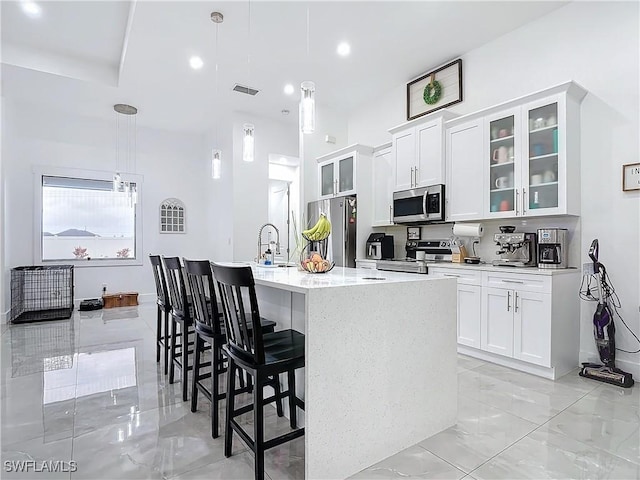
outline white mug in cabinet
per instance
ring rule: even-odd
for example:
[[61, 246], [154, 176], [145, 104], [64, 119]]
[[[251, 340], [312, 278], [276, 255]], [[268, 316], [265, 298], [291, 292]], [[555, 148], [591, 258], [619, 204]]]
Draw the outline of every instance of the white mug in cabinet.
[[500, 189], [507, 188], [508, 186], [508, 177], [502, 176], [504, 177], [500, 177], [496, 178], [495, 183], [496, 188]]
[[546, 183], [552, 182], [556, 180], [556, 176], [554, 172], [550, 170], [546, 171], [545, 170], [543, 177], [543, 182]]
[[506, 146], [501, 146], [493, 151], [493, 155], [492, 157], [493, 161], [499, 163], [503, 163], [507, 161], [508, 155], [508, 150]]
[[542, 183], [543, 178], [542, 174], [535, 174], [531, 176], [531, 185], [536, 185]]

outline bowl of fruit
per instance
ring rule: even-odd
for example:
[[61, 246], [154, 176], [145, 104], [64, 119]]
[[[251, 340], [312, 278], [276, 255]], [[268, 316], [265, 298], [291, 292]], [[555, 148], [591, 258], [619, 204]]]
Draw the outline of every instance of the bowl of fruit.
[[312, 273], [324, 273], [328, 272], [334, 268], [335, 264], [323, 258], [320, 254], [316, 252], [312, 252], [309, 256], [304, 256], [301, 260], [300, 264], [302, 269], [307, 272]]

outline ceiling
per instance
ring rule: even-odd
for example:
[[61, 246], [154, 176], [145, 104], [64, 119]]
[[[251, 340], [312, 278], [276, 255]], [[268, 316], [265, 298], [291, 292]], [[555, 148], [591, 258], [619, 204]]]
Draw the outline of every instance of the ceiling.
[[[213, 128], [217, 119], [239, 111], [297, 124], [299, 84], [306, 79], [315, 81], [317, 102], [347, 115], [351, 111], [426, 72], [558, 8], [568, 2], [530, 1], [463, 2], [455, 1], [265, 2], [195, 2], [177, 1], [155, 2], [140, 0], [136, 2], [40, 2], [42, 13], [39, 18], [26, 17], [19, 2], [2, 2], [2, 58], [3, 96], [33, 102], [87, 116], [113, 118], [112, 104], [129, 103], [139, 108], [138, 124], [173, 130], [201, 132]], [[236, 82], [261, 90], [255, 98], [231, 91]], [[349, 41], [352, 54], [345, 58], [335, 54], [340, 41]], [[188, 61], [191, 55], [198, 55], [205, 61], [202, 70], [191, 70]], [[216, 49], [216, 25], [209, 19], [212, 11], [224, 13], [224, 22], [219, 25]], [[291, 97], [282, 93], [285, 83], [294, 84], [296, 91]], [[284, 108], [292, 112], [286, 117], [280, 113]]]

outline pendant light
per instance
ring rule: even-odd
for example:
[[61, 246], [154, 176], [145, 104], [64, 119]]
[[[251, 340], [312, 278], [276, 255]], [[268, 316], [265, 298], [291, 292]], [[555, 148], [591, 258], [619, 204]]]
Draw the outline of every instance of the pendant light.
[[[220, 109], [218, 98], [218, 74], [219, 66], [218, 62], [219, 58], [218, 51], [218, 26], [223, 22], [224, 18], [223, 14], [219, 12], [212, 12], [210, 16], [211, 20], [216, 24], [216, 32], [215, 53], [216, 57], [215, 72], [215, 101], [218, 113], [216, 120], [215, 144], [218, 145], [218, 132]], [[211, 173], [213, 179], [221, 179], [222, 151], [217, 148], [212, 150], [211, 166], [212, 170]]]
[[[315, 132], [315, 84], [311, 81], [303, 81], [301, 85], [300, 116], [300, 123], [302, 134], [309, 134]], [[309, 7], [307, 7], [307, 15], [306, 19], [307, 33], [307, 60], [309, 56]]]
[[220, 149], [213, 149], [212, 152], [212, 179], [221, 179], [221, 159], [222, 153]]
[[[137, 108], [130, 105], [122, 104], [117, 104], [113, 107], [116, 114], [116, 171], [113, 177], [113, 188], [114, 192], [127, 192], [131, 205], [137, 204], [137, 188], [135, 182], [126, 181], [122, 179], [121, 173], [121, 169], [124, 168], [130, 173], [135, 173], [136, 167], [137, 141], [137, 125], [136, 116], [138, 112]], [[121, 146], [124, 146], [124, 153], [123, 158], [121, 158]], [[124, 122], [121, 126], [121, 118]]]
[[[245, 123], [243, 126], [243, 160], [246, 162], [253, 162], [255, 154], [254, 124]], [[250, 86], [250, 52], [251, 30], [251, 2], [249, 0], [248, 5], [248, 40], [247, 67], [248, 83]]]
[[243, 125], [243, 160], [246, 162], [253, 162], [255, 153], [254, 130], [254, 125], [247, 123]]
[[301, 129], [302, 133], [307, 134], [313, 133], [315, 129], [315, 84], [311, 81], [306, 81], [301, 83], [301, 106], [300, 111]]

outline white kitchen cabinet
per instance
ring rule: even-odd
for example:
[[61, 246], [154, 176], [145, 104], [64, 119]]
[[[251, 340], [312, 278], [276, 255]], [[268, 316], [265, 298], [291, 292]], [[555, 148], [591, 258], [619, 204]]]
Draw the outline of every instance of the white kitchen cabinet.
[[373, 222], [372, 226], [384, 226], [393, 225], [393, 193], [394, 181], [392, 159], [391, 143], [375, 147], [373, 155]]
[[551, 295], [524, 291], [516, 290], [514, 302], [514, 335], [513, 354], [514, 358], [546, 367], [550, 367], [551, 353]]
[[483, 144], [484, 140], [483, 123], [482, 119], [476, 119], [458, 124], [446, 130], [446, 179], [445, 194], [446, 200], [445, 211], [446, 221], [459, 221], [480, 219], [484, 217], [483, 197], [484, 190], [483, 183]]
[[587, 91], [571, 81], [563, 84], [512, 100], [499, 105], [446, 122], [447, 220], [454, 221], [551, 215], [580, 215], [580, 103]]
[[486, 351], [511, 357], [513, 354], [513, 314], [511, 309], [511, 305], [513, 293], [511, 290], [492, 288], [486, 288], [484, 292], [485, 308], [482, 316], [481, 343], [481, 348]]
[[[358, 180], [361, 176], [358, 171], [359, 164], [364, 162], [369, 163], [373, 148], [355, 144], [323, 156], [317, 159], [318, 167], [318, 185], [319, 199], [324, 199], [339, 196], [343, 196], [357, 194], [357, 188]], [[370, 165], [364, 165], [366, 172], [371, 171]], [[369, 172], [367, 178], [368, 182], [372, 181]], [[369, 157], [366, 160], [361, 157]], [[370, 187], [367, 184], [367, 191]]]
[[481, 292], [481, 272], [448, 268], [434, 267], [429, 267], [429, 274], [441, 277], [452, 277], [457, 278], [457, 328], [458, 344], [476, 348], [480, 348], [481, 344], [481, 301], [482, 297]]
[[394, 181], [394, 191], [398, 191], [444, 183], [445, 177], [445, 159], [444, 122], [455, 116], [449, 112], [442, 110], [432, 114], [395, 127], [389, 130], [392, 135], [392, 164], [395, 172]]
[[356, 174], [355, 169], [356, 167], [355, 158], [352, 154], [345, 157], [333, 160], [326, 161], [319, 164], [319, 169], [320, 185], [319, 189], [320, 193], [320, 198], [328, 198], [336, 196], [342, 196], [356, 193]]
[[[551, 290], [551, 278], [540, 278], [510, 273], [503, 275], [491, 273], [485, 275], [483, 298], [481, 349], [492, 353], [509, 357], [545, 367], [551, 367], [551, 332], [552, 310], [551, 293], [543, 293]], [[502, 285], [497, 287], [488, 285]]]

